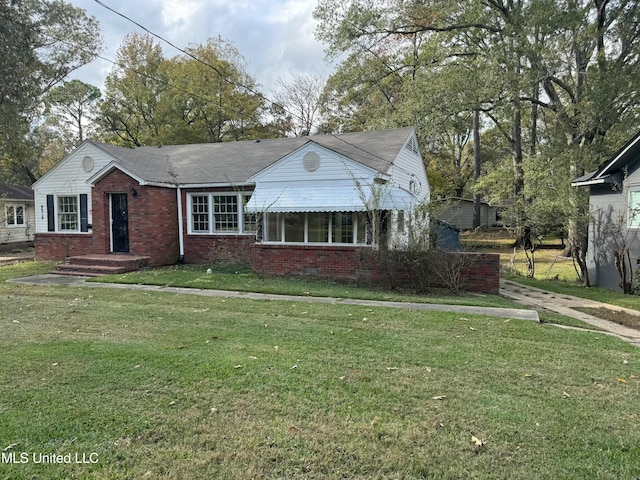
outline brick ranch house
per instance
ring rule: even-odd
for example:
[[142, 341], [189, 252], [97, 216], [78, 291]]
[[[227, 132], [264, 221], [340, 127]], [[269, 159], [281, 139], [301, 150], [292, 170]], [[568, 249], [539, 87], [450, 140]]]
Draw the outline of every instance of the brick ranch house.
[[404, 247], [422, 225], [416, 209], [428, 201], [430, 188], [415, 132], [413, 127], [382, 131], [206, 144], [128, 148], [88, 141], [83, 143], [33, 185], [36, 209], [36, 259], [56, 260], [85, 255], [126, 255], [144, 257], [149, 266], [171, 265], [179, 262], [204, 264], [227, 261], [243, 261], [260, 273], [276, 275], [293, 274], [356, 280], [362, 268], [362, 250], [371, 251], [379, 239], [391, 247]]

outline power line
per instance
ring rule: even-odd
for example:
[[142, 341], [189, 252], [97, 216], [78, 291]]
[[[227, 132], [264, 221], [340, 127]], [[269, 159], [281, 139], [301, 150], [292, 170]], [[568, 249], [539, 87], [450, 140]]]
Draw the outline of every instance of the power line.
[[[177, 46], [160, 35], [153, 32], [127, 16], [107, 6], [99, 0], [94, 0], [96, 3], [136, 25], [153, 36], [168, 44], [179, 51], [201, 64], [214, 70], [220, 77], [225, 82], [238, 88], [242, 88], [272, 105], [276, 105], [280, 107], [287, 113], [292, 116], [304, 120], [297, 113], [289, 111], [285, 106], [271, 100], [259, 92], [244, 84], [232, 80], [228, 78], [218, 69], [214, 66], [200, 59], [191, 53]], [[207, 101], [212, 99], [176, 86], [164, 80], [152, 76], [144, 72], [132, 68], [93, 52], [83, 47], [53, 36], [53, 35], [43, 32], [34, 25], [20, 22], [13, 18], [0, 14], [1, 17], [64, 44], [78, 48], [98, 58], [123, 69], [144, 77], [161, 84], [176, 91], [184, 93], [196, 98]], [[342, 137], [330, 132], [329, 135], [342, 142], [372, 157], [379, 159], [386, 163], [388, 160], [378, 155], [348, 141]], [[243, 113], [220, 104], [221, 109], [241, 116]], [[401, 167], [394, 164], [394, 166], [408, 174], [412, 173]], [[318, 128], [318, 125], [312, 123], [311, 125]]]
[[[232, 80], [228, 78], [218, 69], [214, 66], [200, 59], [191, 53], [177, 46], [173, 43], [162, 36], [152, 31], [126, 15], [106, 5], [101, 0], [93, 0], [99, 5], [117, 15], [132, 23], [151, 35], [157, 38], [201, 64], [213, 69], [220, 77], [224, 81], [237, 87], [243, 88], [262, 99], [268, 103], [281, 107], [289, 114], [304, 121], [302, 117], [295, 113], [290, 111], [284, 106], [272, 100], [248, 86]], [[365, 153], [386, 162], [387, 160], [374, 153], [368, 151], [343, 139], [331, 132], [330, 135], [350, 146], [360, 150]], [[311, 125], [317, 128], [320, 127], [312, 123]], [[403, 171], [402, 167], [395, 166]], [[408, 171], [404, 173], [412, 173]]]

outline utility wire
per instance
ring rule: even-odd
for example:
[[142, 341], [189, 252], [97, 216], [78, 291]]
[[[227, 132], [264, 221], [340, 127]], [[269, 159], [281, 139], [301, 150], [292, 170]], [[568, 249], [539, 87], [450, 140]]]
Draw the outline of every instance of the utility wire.
[[[250, 87], [241, 83], [232, 80], [228, 78], [218, 69], [214, 66], [202, 60], [186, 50], [179, 47], [162, 36], [152, 31], [126, 15], [106, 5], [100, 0], [93, 0], [99, 5], [142, 29], [146, 32], [164, 42], [180, 52], [188, 56], [199, 63], [212, 69], [219, 75], [222, 80], [236, 87], [242, 88], [255, 95], [272, 105], [278, 106], [282, 108], [289, 114], [301, 120], [305, 120], [297, 114], [288, 110], [285, 106], [273, 101], [261, 93], [256, 91]], [[366, 150], [359, 146], [355, 145], [340, 137], [330, 132], [331, 136], [377, 159], [387, 162], [388, 160], [376, 154]], [[408, 174], [412, 173], [395, 164], [394, 166]], [[311, 125], [317, 128], [320, 127], [312, 123]]]

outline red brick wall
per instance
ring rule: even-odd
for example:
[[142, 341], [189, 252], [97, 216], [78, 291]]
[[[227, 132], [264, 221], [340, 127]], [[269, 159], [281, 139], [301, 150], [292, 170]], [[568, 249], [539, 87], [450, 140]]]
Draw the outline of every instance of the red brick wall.
[[[364, 247], [348, 247], [281, 245], [254, 244], [251, 250], [250, 261], [253, 270], [262, 275], [283, 276], [287, 275], [326, 278], [344, 281], [356, 281], [366, 284], [377, 284], [389, 287], [413, 288], [420, 287], [447, 287], [436, 274], [423, 264], [407, 262], [407, 252], [398, 252], [397, 259], [392, 252], [381, 252]], [[490, 254], [456, 253], [461, 260], [459, 290], [499, 294], [499, 254]]]
[[34, 240], [35, 248], [35, 256], [38, 261], [44, 261], [49, 260], [60, 261], [69, 256], [80, 255], [91, 253], [102, 253], [95, 250], [93, 244], [94, 235], [90, 234], [69, 234], [47, 233], [37, 233]]
[[[110, 252], [110, 238], [109, 193], [127, 193], [128, 206], [129, 242], [129, 254], [150, 257], [150, 266], [173, 264], [178, 260], [179, 250], [177, 220], [177, 202], [176, 189], [139, 185], [137, 181], [118, 170], [113, 170], [96, 184], [93, 190], [92, 200], [93, 210], [93, 233], [104, 254]], [[132, 189], [136, 190], [137, 196], [132, 196]]]
[[[128, 202], [129, 244], [130, 254], [150, 257], [150, 266], [173, 264], [178, 260], [179, 251], [177, 221], [177, 201], [175, 189], [140, 185], [135, 180], [118, 170], [113, 170], [97, 183], [92, 192], [92, 229], [90, 234], [37, 233], [35, 241], [37, 258], [41, 260], [61, 260], [67, 256], [90, 254], [110, 254], [110, 193], [126, 193]], [[132, 189], [136, 190], [137, 196], [132, 196]]]
[[[388, 287], [406, 287], [421, 291], [427, 291], [432, 288], [458, 289], [464, 291], [469, 291], [495, 294], [499, 294], [499, 275], [500, 271], [499, 254], [484, 254], [460, 252], [445, 252], [438, 250], [433, 250], [426, 252], [415, 252], [393, 251], [384, 252], [368, 249], [362, 249], [360, 254], [359, 277], [360, 281], [386, 285]], [[453, 279], [455, 275], [460, 275], [456, 283]]]
[[196, 193], [232, 193], [239, 190], [247, 190], [242, 188], [238, 189], [229, 187], [207, 188], [182, 190], [182, 209], [184, 240], [184, 263], [198, 263], [196, 264], [222, 262], [249, 263], [249, 252], [256, 239], [254, 234], [205, 235], [201, 234], [188, 234], [188, 210], [189, 194]]
[[252, 268], [259, 274], [280, 276], [289, 275], [310, 276], [315, 277], [354, 281], [357, 279], [358, 263], [358, 247], [346, 247], [255, 244], [252, 249], [250, 256]]
[[225, 263], [249, 263], [249, 253], [256, 240], [254, 235], [184, 235], [185, 256], [184, 259], [185, 263], [214, 263], [218, 262]]

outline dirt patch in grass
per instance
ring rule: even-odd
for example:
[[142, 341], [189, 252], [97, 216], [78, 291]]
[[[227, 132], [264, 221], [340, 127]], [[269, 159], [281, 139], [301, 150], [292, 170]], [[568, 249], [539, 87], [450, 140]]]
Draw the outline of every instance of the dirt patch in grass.
[[640, 330], [640, 315], [631, 314], [625, 311], [620, 311], [602, 307], [582, 307], [575, 309], [587, 314], [622, 325]]

